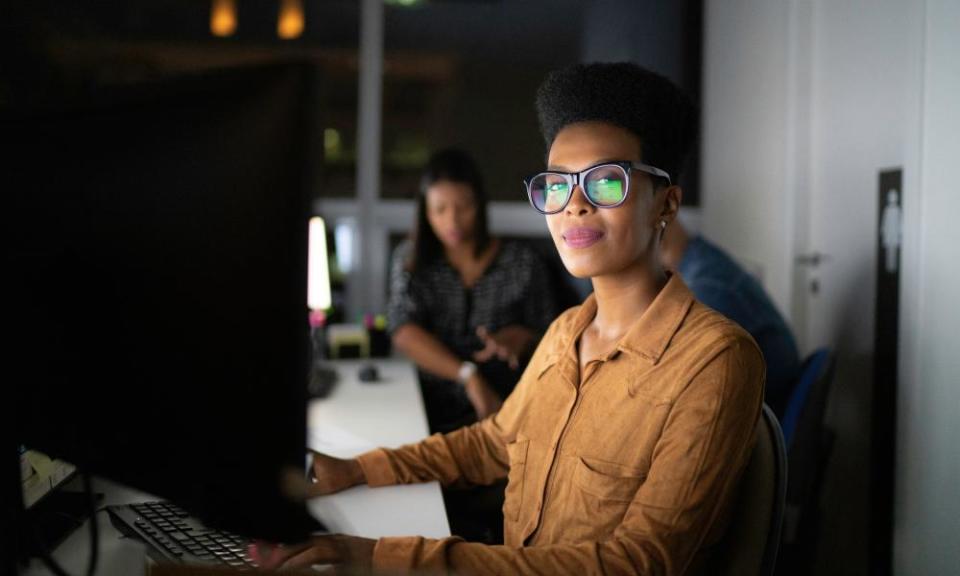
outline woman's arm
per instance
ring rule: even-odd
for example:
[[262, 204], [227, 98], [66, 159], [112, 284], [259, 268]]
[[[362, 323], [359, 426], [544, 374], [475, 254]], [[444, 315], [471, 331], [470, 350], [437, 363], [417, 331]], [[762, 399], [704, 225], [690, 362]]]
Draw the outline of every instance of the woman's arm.
[[[448, 380], [459, 380], [459, 372], [463, 361], [455, 355], [433, 335], [414, 323], [407, 323], [394, 330], [392, 340], [395, 347], [411, 359], [423, 370]], [[484, 418], [500, 409], [502, 401], [476, 370], [463, 385], [468, 398], [480, 419]]]
[[395, 329], [392, 336], [393, 346], [412, 360], [423, 370], [446, 380], [457, 380], [463, 360], [459, 358], [445, 345], [431, 333], [415, 323], [410, 322], [402, 325]]

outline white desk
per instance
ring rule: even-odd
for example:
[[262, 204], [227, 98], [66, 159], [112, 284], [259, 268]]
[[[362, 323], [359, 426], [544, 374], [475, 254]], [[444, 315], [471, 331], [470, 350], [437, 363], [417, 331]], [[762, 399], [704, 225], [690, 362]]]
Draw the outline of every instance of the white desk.
[[[338, 457], [351, 457], [375, 447], [394, 447], [419, 441], [428, 435], [427, 421], [413, 365], [404, 360], [378, 360], [376, 364], [379, 374], [379, 381], [368, 383], [359, 381], [358, 370], [365, 363], [360, 361], [337, 361], [333, 363], [341, 377], [329, 397], [312, 403], [308, 411], [309, 448]], [[450, 534], [439, 484], [434, 482], [426, 484], [373, 488], [363, 486], [311, 501], [310, 509], [334, 531], [370, 537], [413, 535], [444, 537]]]
[[[328, 398], [310, 403], [308, 416], [309, 447], [340, 457], [348, 457], [377, 446], [393, 447], [420, 440], [428, 434], [425, 414], [418, 388], [415, 370], [409, 362], [401, 360], [377, 360], [376, 364], [381, 378], [377, 383], [361, 383], [356, 373], [363, 363], [358, 361], [340, 361], [333, 363], [340, 375], [338, 383]], [[357, 487], [342, 493], [313, 500], [307, 506], [334, 531], [375, 538], [392, 535], [417, 535], [441, 537], [450, 535], [439, 484], [426, 484], [380, 488]], [[145, 548], [135, 540], [123, 539], [110, 522], [105, 511], [98, 514], [100, 549], [97, 575], [143, 575], [145, 563]], [[68, 537], [53, 553], [53, 557], [71, 574], [85, 574], [89, 544], [89, 521]], [[105, 494], [104, 505], [125, 504], [154, 499], [150, 495], [103, 480], [95, 480], [94, 490]], [[30, 576], [45, 576], [51, 573], [35, 559], [22, 574]]]

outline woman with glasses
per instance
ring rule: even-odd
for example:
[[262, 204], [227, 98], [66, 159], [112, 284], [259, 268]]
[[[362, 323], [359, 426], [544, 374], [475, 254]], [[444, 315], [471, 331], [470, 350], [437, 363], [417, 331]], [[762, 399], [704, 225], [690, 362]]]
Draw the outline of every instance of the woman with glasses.
[[695, 134], [695, 114], [685, 98], [667, 79], [631, 64], [576, 65], [551, 74], [538, 91], [537, 108], [548, 148], [547, 169], [524, 181], [532, 207], [543, 214], [562, 260], [572, 275], [592, 278], [594, 295], [557, 318], [541, 341], [518, 386], [496, 415], [463, 429], [395, 450], [375, 450], [352, 460], [316, 459], [317, 493], [329, 493], [364, 481], [371, 486], [439, 480], [445, 484], [486, 484], [508, 477], [504, 514], [505, 546], [487, 546], [458, 539], [392, 538], [376, 541], [346, 536], [320, 538], [309, 544], [273, 553], [267, 564], [303, 565], [318, 562], [351, 562], [376, 568], [437, 570], [465, 574], [710, 574], [709, 552], [723, 535], [737, 482], [751, 452], [763, 397], [764, 361], [753, 339], [737, 325], [696, 301], [680, 277], [661, 268], [658, 248], [665, 229], [675, 221], [682, 194], [675, 180]]

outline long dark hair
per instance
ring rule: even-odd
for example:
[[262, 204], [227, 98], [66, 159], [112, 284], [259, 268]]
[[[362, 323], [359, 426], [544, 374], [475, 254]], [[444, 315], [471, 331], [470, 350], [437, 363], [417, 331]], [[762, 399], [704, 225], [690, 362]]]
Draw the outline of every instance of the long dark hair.
[[478, 167], [471, 156], [463, 150], [455, 148], [448, 148], [436, 152], [431, 156], [422, 172], [417, 200], [417, 223], [411, 235], [413, 248], [406, 266], [409, 271], [413, 272], [433, 262], [443, 254], [443, 246], [430, 225], [427, 216], [426, 193], [431, 186], [441, 181], [446, 181], [465, 184], [469, 186], [473, 192], [476, 209], [476, 219], [474, 225], [475, 256], [482, 254], [491, 241], [487, 220], [487, 203], [482, 176]]

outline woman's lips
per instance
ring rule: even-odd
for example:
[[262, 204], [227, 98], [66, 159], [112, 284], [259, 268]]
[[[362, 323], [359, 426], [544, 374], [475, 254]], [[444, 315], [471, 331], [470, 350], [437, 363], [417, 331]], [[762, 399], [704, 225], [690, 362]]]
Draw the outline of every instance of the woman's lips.
[[567, 246], [574, 248], [583, 248], [591, 246], [602, 238], [604, 234], [602, 231], [590, 228], [581, 227], [570, 229], [564, 232], [562, 236]]
[[462, 231], [458, 230], [447, 230], [443, 235], [449, 243], [454, 244], [458, 244], [464, 240], [465, 235]]

